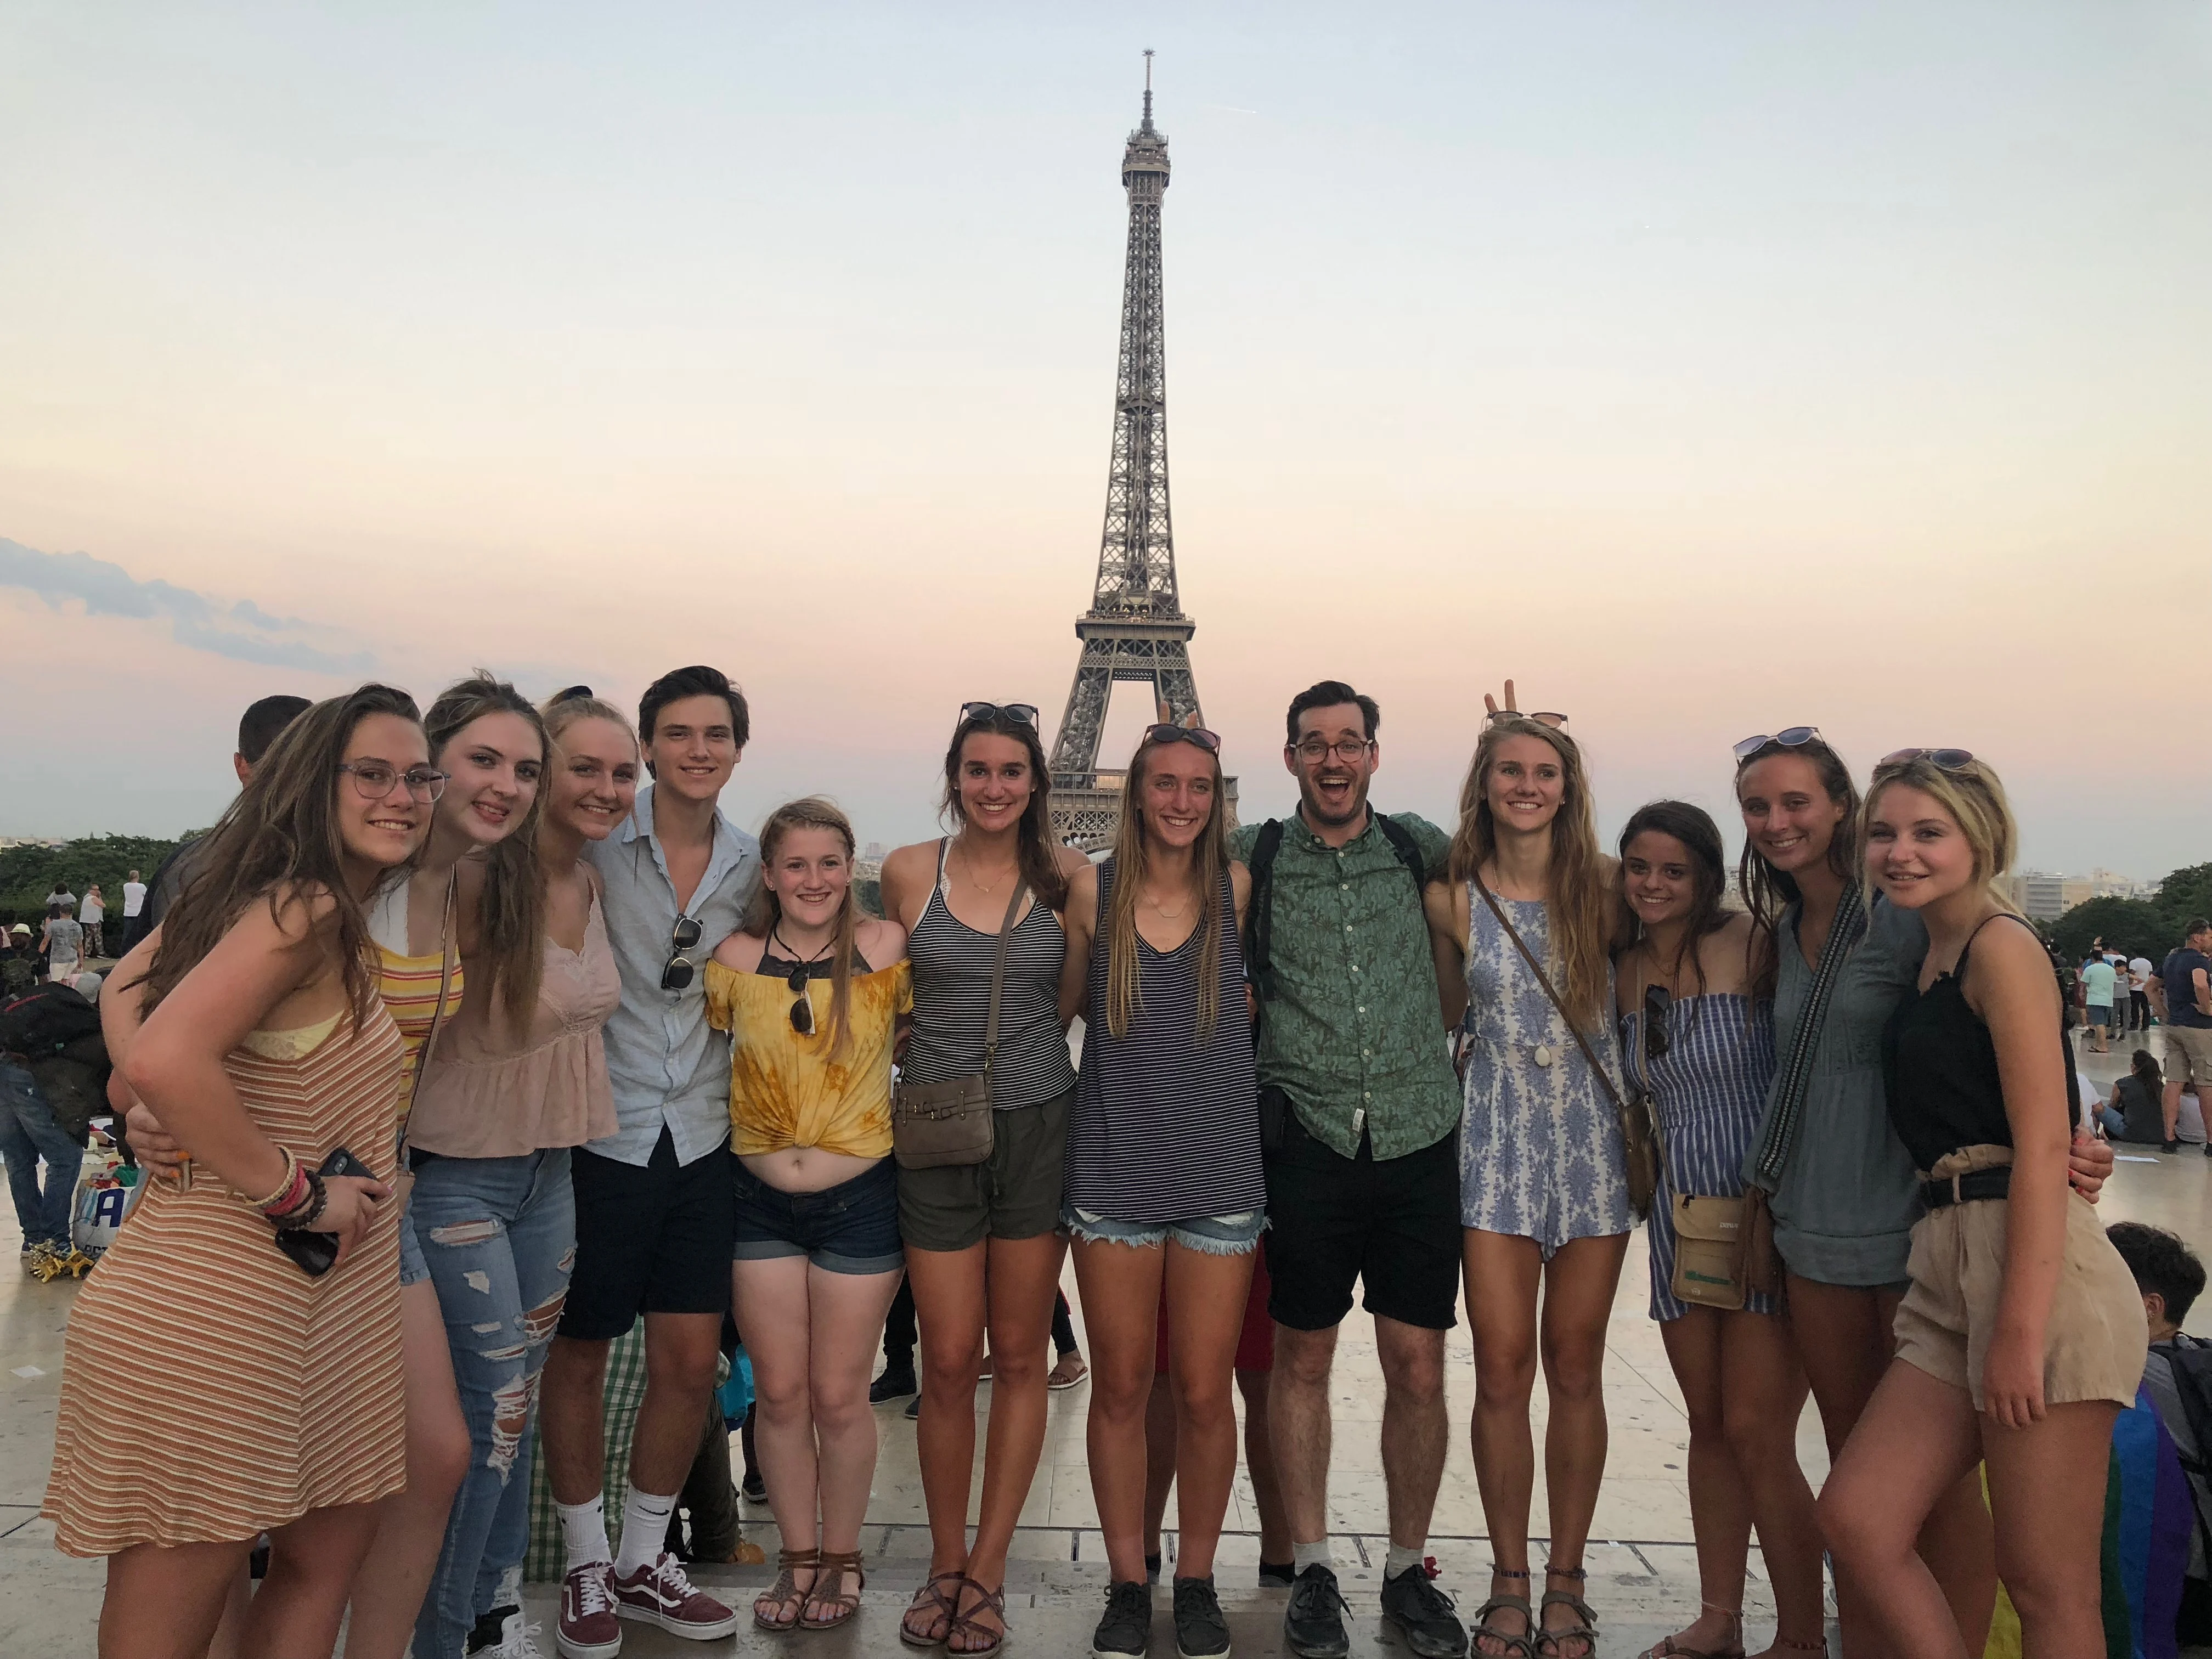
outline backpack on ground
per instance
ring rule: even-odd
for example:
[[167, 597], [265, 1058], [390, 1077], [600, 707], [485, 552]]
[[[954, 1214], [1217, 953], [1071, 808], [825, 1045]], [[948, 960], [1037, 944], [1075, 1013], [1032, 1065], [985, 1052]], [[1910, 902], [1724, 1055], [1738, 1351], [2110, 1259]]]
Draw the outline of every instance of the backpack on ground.
[[2208, 1503], [2212, 1501], [2212, 1345], [2181, 1334], [2165, 1351], [2195, 1450], [2179, 1457], [2196, 1505], [2197, 1526], [2204, 1534], [2208, 1553], [2212, 1554], [2212, 1520], [2208, 1520]]
[[0, 1051], [34, 1061], [57, 1055], [82, 1038], [100, 1038], [102, 1024], [96, 1007], [70, 985], [50, 982], [0, 1005]]

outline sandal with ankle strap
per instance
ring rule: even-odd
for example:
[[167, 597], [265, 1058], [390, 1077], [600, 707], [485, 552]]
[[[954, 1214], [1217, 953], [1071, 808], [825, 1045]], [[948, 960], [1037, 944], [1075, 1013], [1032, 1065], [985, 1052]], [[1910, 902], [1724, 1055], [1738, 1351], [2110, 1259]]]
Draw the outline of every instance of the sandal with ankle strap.
[[[1526, 1595], [1494, 1595], [1475, 1612], [1475, 1627], [1470, 1637], [1469, 1652], [1473, 1659], [1536, 1659], [1533, 1638], [1537, 1620], [1530, 1601]], [[1524, 1630], [1519, 1634], [1508, 1633], [1487, 1624], [1490, 1614], [1499, 1610], [1519, 1612], [1524, 1620]], [[1484, 1655], [1477, 1644], [1485, 1636], [1503, 1646], [1504, 1654], [1497, 1656]], [[1493, 1577], [1528, 1581], [1529, 1573], [1493, 1568]]]
[[[1006, 1642], [1005, 1589], [989, 1590], [976, 1580], [963, 1577], [961, 1589], [974, 1589], [981, 1599], [966, 1613], [956, 1613], [945, 1632], [946, 1652], [955, 1659], [977, 1659], [997, 1653]], [[952, 1639], [962, 1632], [991, 1638], [988, 1645], [980, 1647], [954, 1647]], [[1000, 1628], [994, 1632], [975, 1622], [976, 1616], [988, 1610], [999, 1618]], [[956, 1604], [960, 1592], [956, 1590]]]
[[1742, 1640], [1743, 1629], [1741, 1611], [1701, 1601], [1701, 1610], [1722, 1613], [1730, 1620], [1733, 1640], [1722, 1647], [1708, 1650], [1692, 1648], [1684, 1644], [1675, 1636], [1668, 1636], [1643, 1655], [1641, 1659], [1747, 1659]]
[[[798, 1627], [814, 1583], [818, 1581], [821, 1556], [817, 1548], [811, 1547], [799, 1550], [783, 1548], [779, 1551], [779, 1576], [769, 1589], [755, 1599], [753, 1613], [757, 1627], [772, 1633], [786, 1633]], [[813, 1569], [817, 1576], [807, 1589], [802, 1589], [795, 1583], [798, 1571]], [[787, 1605], [790, 1613], [789, 1619], [774, 1620], [762, 1612], [764, 1605], [781, 1612]]]
[[[957, 1585], [967, 1581], [958, 1569], [949, 1569], [932, 1576], [924, 1585], [919, 1588], [900, 1620], [899, 1633], [901, 1641], [909, 1647], [927, 1649], [942, 1645], [948, 1636], [951, 1620], [957, 1616]], [[908, 1622], [917, 1612], [944, 1614], [946, 1628], [932, 1636], [917, 1632]], [[948, 1596], [943, 1586], [951, 1583], [953, 1592]]]
[[[799, 1627], [810, 1631], [832, 1630], [850, 1620], [860, 1607], [860, 1591], [865, 1589], [866, 1579], [861, 1551], [847, 1552], [820, 1551], [813, 1585], [807, 1594], [797, 1622]], [[851, 1593], [842, 1589], [846, 1573], [851, 1572], [858, 1581]], [[827, 1587], [833, 1584], [839, 1587], [836, 1594], [825, 1593]], [[817, 1607], [830, 1609], [826, 1614], [817, 1614]]]
[[[1534, 1636], [1534, 1646], [1540, 1659], [1597, 1659], [1597, 1633], [1595, 1614], [1582, 1597], [1570, 1591], [1547, 1589], [1540, 1598]], [[1578, 1623], [1557, 1629], [1544, 1627], [1541, 1615], [1554, 1605], [1567, 1607], [1576, 1614]], [[1558, 1577], [1581, 1582], [1587, 1580], [1585, 1570], [1547, 1568], [1547, 1577]], [[1579, 1641], [1586, 1650], [1572, 1656], [1560, 1651], [1562, 1644]]]

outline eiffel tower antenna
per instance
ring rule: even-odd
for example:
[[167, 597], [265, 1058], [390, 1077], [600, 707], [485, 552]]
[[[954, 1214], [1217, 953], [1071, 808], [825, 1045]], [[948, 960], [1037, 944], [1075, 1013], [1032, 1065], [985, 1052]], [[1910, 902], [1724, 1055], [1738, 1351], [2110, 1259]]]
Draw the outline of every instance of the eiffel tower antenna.
[[[1170, 175], [1167, 138], [1152, 125], [1152, 49], [1146, 49], [1142, 120], [1127, 139], [1121, 172], [1129, 212], [1113, 432], [1105, 510], [1092, 605], [1074, 624], [1082, 650], [1051, 760], [1054, 826], [1066, 843], [1091, 851], [1109, 845], [1118, 820], [1123, 772], [1098, 769], [1098, 750], [1113, 684], [1119, 680], [1148, 683], [1174, 722], [1201, 714], [1187, 649], [1196, 626], [1180, 610], [1172, 538], [1167, 458], [1160, 207]], [[1225, 780], [1223, 807], [1234, 824], [1235, 781]]]

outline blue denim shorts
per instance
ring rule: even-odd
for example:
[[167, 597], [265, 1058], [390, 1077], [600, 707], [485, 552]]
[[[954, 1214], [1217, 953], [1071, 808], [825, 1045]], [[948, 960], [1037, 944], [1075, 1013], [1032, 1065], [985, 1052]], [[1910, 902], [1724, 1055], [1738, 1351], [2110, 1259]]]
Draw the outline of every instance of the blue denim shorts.
[[1255, 1249], [1267, 1223], [1265, 1210], [1194, 1218], [1156, 1224], [1115, 1220], [1067, 1204], [1062, 1209], [1061, 1225], [1072, 1237], [1086, 1242], [1110, 1242], [1137, 1247], [1159, 1247], [1170, 1238], [1183, 1248], [1205, 1254], [1224, 1255], [1247, 1254]]
[[872, 1168], [847, 1182], [814, 1193], [787, 1193], [766, 1184], [735, 1158], [736, 1218], [733, 1261], [756, 1261], [800, 1256], [825, 1271], [863, 1276], [902, 1269], [904, 1258], [898, 1224], [898, 1183], [895, 1160], [886, 1157]]
[[399, 1283], [404, 1287], [426, 1280], [431, 1275], [419, 1242], [411, 1214], [413, 1185], [410, 1180], [407, 1186], [399, 1222]]

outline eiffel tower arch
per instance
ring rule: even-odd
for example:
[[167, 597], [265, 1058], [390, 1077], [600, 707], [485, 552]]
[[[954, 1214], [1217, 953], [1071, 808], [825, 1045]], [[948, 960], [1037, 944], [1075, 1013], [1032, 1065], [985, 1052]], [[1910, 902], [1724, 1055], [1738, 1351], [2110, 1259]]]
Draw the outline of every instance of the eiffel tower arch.
[[[1170, 173], [1166, 137], [1154, 127], [1149, 51], [1141, 120], [1126, 143], [1122, 169], [1129, 213], [1113, 433], [1104, 517], [1092, 604], [1074, 625], [1082, 649], [1050, 762], [1054, 827], [1066, 843], [1091, 852], [1109, 846], [1118, 820], [1124, 771], [1098, 767], [1098, 748], [1115, 683], [1147, 683], [1176, 720], [1202, 715], [1188, 648], [1196, 626], [1180, 609], [1171, 529], [1167, 451], [1160, 210]], [[1235, 824], [1236, 780], [1225, 779], [1223, 809]]]

